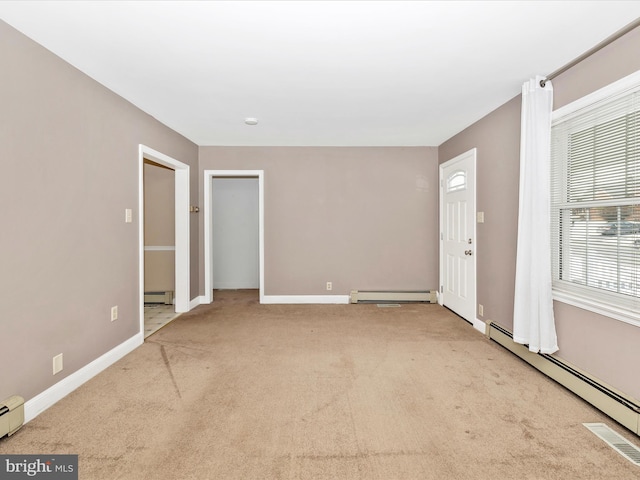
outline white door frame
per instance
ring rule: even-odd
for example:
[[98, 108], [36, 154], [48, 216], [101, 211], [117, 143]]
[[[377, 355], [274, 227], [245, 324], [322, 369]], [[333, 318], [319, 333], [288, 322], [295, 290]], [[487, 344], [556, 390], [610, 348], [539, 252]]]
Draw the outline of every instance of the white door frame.
[[205, 292], [203, 303], [211, 303], [213, 299], [212, 297], [213, 283], [213, 264], [212, 260], [213, 256], [211, 240], [212, 216], [212, 178], [217, 177], [258, 177], [259, 219], [259, 298], [260, 303], [264, 303], [264, 170], [204, 170], [204, 248], [205, 278]]
[[[474, 179], [473, 191], [474, 189], [472, 220], [472, 230], [471, 234], [474, 243], [472, 247], [473, 253], [472, 259], [475, 278], [473, 279], [474, 287], [472, 290], [470, 299], [473, 303], [473, 311], [477, 312], [477, 264], [476, 255], [478, 246], [477, 237], [477, 205], [477, 149], [474, 148], [439, 165], [439, 229], [440, 233], [439, 252], [439, 283], [440, 287], [437, 294], [438, 304], [443, 305], [444, 301], [443, 295], [445, 259], [444, 258], [444, 214], [443, 210], [444, 204], [444, 190], [445, 186], [444, 171], [445, 169], [467, 157], [471, 156], [473, 161]], [[472, 318], [468, 319], [473, 325], [478, 330], [485, 334], [485, 323], [477, 319], [475, 313]]]
[[144, 145], [139, 144], [139, 281], [140, 315], [141, 332], [144, 332], [144, 180], [143, 175], [145, 159], [149, 160], [169, 168], [175, 171], [175, 313], [188, 312], [190, 309], [190, 247], [189, 188], [190, 166]]

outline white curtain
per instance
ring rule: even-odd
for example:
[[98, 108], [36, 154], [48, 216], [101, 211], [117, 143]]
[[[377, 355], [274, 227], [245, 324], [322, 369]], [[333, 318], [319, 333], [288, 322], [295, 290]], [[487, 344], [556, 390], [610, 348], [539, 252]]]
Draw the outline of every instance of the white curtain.
[[519, 206], [513, 336], [515, 342], [528, 345], [530, 351], [549, 354], [558, 350], [553, 310], [550, 235], [550, 141], [553, 92], [551, 82], [547, 81], [544, 88], [539, 84], [543, 77], [537, 77], [523, 84], [522, 94], [520, 177]]

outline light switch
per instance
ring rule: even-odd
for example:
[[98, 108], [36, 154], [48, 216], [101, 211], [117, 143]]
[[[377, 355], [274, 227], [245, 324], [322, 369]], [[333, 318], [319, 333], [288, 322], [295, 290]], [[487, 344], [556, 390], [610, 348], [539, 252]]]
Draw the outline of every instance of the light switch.
[[477, 212], [477, 223], [484, 223], [484, 212]]
[[132, 209], [128, 208], [126, 209], [125, 210], [125, 222], [128, 223], [132, 223]]

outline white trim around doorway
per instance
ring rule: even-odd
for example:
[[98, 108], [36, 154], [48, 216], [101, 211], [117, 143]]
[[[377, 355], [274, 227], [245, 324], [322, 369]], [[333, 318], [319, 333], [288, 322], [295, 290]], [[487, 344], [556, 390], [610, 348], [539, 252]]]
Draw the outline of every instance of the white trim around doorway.
[[139, 303], [140, 331], [144, 333], [144, 196], [144, 179], [143, 175], [145, 159], [149, 160], [169, 168], [175, 171], [175, 309], [176, 313], [188, 312], [193, 307], [190, 298], [190, 233], [189, 202], [190, 196], [189, 189], [190, 167], [186, 164], [144, 145], [140, 144], [139, 149], [139, 237]]

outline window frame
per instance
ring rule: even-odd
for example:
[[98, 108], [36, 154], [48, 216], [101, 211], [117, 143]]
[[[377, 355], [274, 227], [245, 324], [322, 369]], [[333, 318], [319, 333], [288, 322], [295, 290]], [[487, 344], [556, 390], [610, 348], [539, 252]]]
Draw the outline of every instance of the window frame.
[[[568, 304], [611, 318], [640, 327], [640, 298], [607, 291], [602, 289], [580, 285], [569, 281], [556, 278], [556, 272], [554, 271], [552, 282], [553, 299]], [[640, 70], [552, 112], [552, 127], [571, 119], [585, 114], [594, 108], [598, 108], [598, 103], [634, 93], [640, 91]], [[555, 239], [552, 228], [552, 252], [562, 250], [562, 245], [554, 246], [554, 242], [562, 242], [560, 238]], [[568, 162], [562, 166], [565, 180], [567, 174], [566, 169]], [[617, 204], [626, 202], [622, 199], [618, 199]], [[551, 198], [551, 206], [555, 209], [553, 198]], [[551, 258], [552, 263], [555, 258]]]

